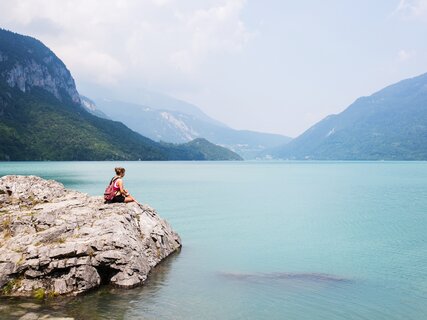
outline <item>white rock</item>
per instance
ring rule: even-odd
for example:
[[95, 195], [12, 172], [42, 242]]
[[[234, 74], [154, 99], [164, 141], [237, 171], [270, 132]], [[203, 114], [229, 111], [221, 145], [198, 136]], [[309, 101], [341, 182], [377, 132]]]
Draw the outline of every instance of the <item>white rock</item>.
[[[0, 288], [12, 281], [14, 285], [10, 295], [32, 295], [34, 289], [43, 288], [47, 294], [78, 294], [98, 286], [102, 283], [110, 283], [123, 287], [132, 287], [143, 283], [153, 267], [170, 254], [181, 247], [180, 237], [171, 228], [167, 222], [161, 219], [153, 209], [146, 205], [140, 207], [136, 203], [122, 204], [104, 204], [102, 197], [91, 197], [82, 193], [65, 189], [61, 183], [32, 176], [5, 176], [0, 179], [0, 209], [4, 212], [0, 217], [0, 244]], [[28, 209], [24, 213], [19, 206], [25, 205]]]

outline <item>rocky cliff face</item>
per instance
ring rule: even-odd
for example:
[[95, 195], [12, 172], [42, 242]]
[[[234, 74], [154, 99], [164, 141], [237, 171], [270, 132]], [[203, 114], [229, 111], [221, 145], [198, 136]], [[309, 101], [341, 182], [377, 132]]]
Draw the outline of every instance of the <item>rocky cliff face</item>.
[[33, 38], [17, 34], [4, 30], [0, 29], [0, 79], [6, 82], [10, 87], [17, 88], [23, 92], [31, 91], [32, 88], [40, 88], [49, 92], [62, 102], [65, 98], [70, 100], [76, 104], [82, 104], [73, 79], [70, 72], [58, 57], [48, 48], [39, 41]]
[[24, 93], [34, 87], [39, 87], [53, 94], [57, 98], [62, 102], [64, 93], [68, 95], [75, 104], [80, 104], [80, 98], [75, 86], [74, 80], [71, 76], [70, 72], [63, 66], [55, 65], [52, 61], [52, 57], [46, 57], [45, 60], [46, 64], [52, 64], [52, 68], [49, 69], [46, 65], [42, 65], [32, 60], [28, 61], [23, 64], [18, 63], [13, 66], [14, 67], [4, 74], [4, 75], [9, 86], [18, 88]]
[[145, 205], [140, 207], [136, 203], [124, 204], [104, 204], [102, 197], [92, 197], [76, 191], [66, 190], [62, 184], [32, 176], [6, 176], [0, 179], [0, 286], [4, 295], [20, 296], [75, 295], [104, 284], [110, 283], [122, 287], [131, 287], [144, 283], [151, 269], [167, 256], [181, 247], [180, 237], [174, 232], [166, 221], [161, 219], [153, 209]]

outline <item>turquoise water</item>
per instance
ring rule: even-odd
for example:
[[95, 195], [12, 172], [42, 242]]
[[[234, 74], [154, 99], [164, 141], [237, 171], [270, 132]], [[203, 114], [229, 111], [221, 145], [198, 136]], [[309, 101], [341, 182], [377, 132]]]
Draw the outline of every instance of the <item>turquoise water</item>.
[[[48, 301], [40, 306], [59, 315], [68, 315], [80, 319], [348, 319], [427, 319], [427, 162], [125, 162], [28, 162], [24, 163], [0, 163], [0, 174], [33, 174], [63, 182], [65, 186], [95, 195], [101, 194], [112, 175], [112, 168], [120, 164], [126, 168], [125, 187], [141, 201], [155, 207], [182, 237], [183, 249], [155, 269], [145, 286], [130, 290], [121, 290], [107, 287], [77, 298]], [[4, 299], [2, 303], [17, 309], [20, 302]]]

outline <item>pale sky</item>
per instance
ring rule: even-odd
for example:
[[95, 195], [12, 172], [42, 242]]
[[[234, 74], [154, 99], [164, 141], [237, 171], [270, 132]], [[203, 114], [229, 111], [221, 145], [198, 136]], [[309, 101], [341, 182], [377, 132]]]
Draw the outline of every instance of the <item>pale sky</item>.
[[88, 96], [118, 92], [121, 100], [136, 102], [139, 88], [163, 93], [195, 104], [210, 116], [235, 128], [283, 134], [294, 137], [329, 114], [341, 112], [359, 96], [369, 95], [389, 84], [427, 72], [427, 0], [315, 0], [297, 1], [275, 0], [22, 0], [0, 0], [0, 27], [38, 38], [58, 55], [72, 72], [80, 92]]

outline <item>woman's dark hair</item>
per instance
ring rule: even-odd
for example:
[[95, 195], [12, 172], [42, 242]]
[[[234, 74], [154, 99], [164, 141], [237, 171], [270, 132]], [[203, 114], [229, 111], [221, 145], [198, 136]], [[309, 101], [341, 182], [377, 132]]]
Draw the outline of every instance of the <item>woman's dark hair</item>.
[[115, 170], [116, 175], [120, 175], [124, 173], [125, 173], [125, 169], [121, 167], [117, 167], [113, 170]]

